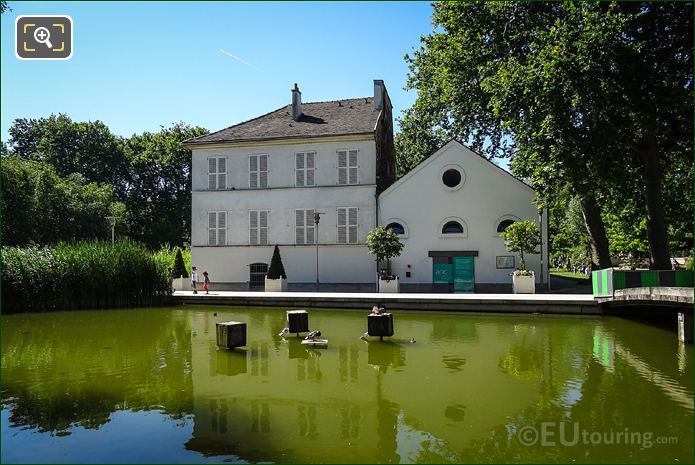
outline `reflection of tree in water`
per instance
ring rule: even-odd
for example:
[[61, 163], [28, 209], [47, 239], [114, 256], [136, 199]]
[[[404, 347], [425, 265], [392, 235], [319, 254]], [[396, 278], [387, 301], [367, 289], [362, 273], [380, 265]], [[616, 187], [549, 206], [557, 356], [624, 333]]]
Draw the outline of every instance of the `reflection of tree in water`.
[[150, 310], [66, 313], [22, 316], [3, 326], [2, 355], [2, 407], [10, 409], [10, 425], [35, 428], [43, 432], [60, 432], [74, 426], [97, 428], [109, 421], [109, 417], [114, 411], [158, 409], [176, 419], [183, 418], [193, 410], [192, 392], [190, 327], [187, 318], [169, 311]]
[[519, 324], [520, 328], [514, 341], [510, 345], [506, 355], [500, 362], [500, 367], [507, 373], [518, 379], [526, 380], [535, 379], [539, 379], [541, 374], [542, 354], [542, 339], [534, 336], [531, 332], [528, 327]]

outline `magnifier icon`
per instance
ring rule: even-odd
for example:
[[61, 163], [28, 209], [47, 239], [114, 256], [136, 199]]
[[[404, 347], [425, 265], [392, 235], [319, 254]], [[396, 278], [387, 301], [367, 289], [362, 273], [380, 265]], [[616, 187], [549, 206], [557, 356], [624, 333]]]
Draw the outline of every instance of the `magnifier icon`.
[[50, 41], [50, 31], [45, 27], [38, 27], [34, 32], [34, 38], [37, 42], [45, 44], [49, 49], [52, 49], [52, 45]]

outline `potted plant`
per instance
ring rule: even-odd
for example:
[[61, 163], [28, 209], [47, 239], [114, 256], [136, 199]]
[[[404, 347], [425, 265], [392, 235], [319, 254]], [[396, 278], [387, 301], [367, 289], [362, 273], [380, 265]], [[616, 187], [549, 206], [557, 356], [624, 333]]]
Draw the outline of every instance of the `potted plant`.
[[276, 243], [274, 250], [269, 269], [265, 279], [265, 292], [283, 292], [287, 291], [287, 278], [280, 254], [278, 245]]
[[512, 273], [513, 293], [535, 293], [535, 273], [526, 269], [524, 254], [534, 254], [538, 253], [536, 249], [541, 243], [539, 228], [535, 222], [526, 220], [513, 223], [506, 230], [499, 235], [504, 238], [507, 250], [512, 253], [517, 252], [520, 256], [520, 263], [519, 268]]
[[187, 281], [189, 276], [187, 271], [183, 257], [181, 248], [177, 248], [174, 260], [172, 271], [172, 275], [173, 281], [172, 285], [173, 289], [181, 291], [189, 289], [190, 286]]
[[392, 229], [379, 226], [370, 231], [367, 237], [367, 242], [368, 250], [371, 255], [375, 255], [378, 263], [386, 261], [386, 269], [379, 273], [379, 279], [378, 292], [398, 293], [400, 288], [399, 283], [399, 277], [391, 274], [390, 265], [390, 259], [399, 256], [404, 246], [400, 241], [397, 235]]

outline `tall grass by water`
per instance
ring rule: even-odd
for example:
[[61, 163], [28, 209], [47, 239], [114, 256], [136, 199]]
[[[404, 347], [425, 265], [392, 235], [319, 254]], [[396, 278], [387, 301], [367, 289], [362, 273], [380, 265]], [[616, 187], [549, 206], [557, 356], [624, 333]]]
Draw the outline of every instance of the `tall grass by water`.
[[91, 309], [163, 305], [171, 294], [170, 273], [172, 258], [170, 249], [154, 252], [137, 243], [127, 240], [122, 240], [112, 244], [108, 242], [90, 241], [73, 244], [63, 243], [51, 248], [25, 247], [2, 247], [2, 312], [45, 311], [64, 309]]

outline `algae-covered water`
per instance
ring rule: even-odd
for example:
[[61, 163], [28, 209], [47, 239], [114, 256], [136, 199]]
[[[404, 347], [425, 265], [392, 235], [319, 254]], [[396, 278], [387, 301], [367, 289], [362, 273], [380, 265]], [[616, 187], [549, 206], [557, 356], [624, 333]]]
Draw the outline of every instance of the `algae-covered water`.
[[[358, 339], [366, 329], [367, 311], [310, 310], [310, 325], [329, 339], [328, 349], [306, 349], [294, 336], [283, 339], [276, 335], [285, 325], [285, 309], [214, 307], [181, 307], [162, 309], [61, 312], [46, 314], [6, 315], [2, 317], [2, 462], [138, 463], [255, 462], [366, 462], [389, 463], [440, 462], [693, 462], [693, 347], [680, 345], [672, 331], [636, 322], [611, 318], [394, 312], [396, 336], [382, 342]], [[230, 352], [215, 348], [215, 322], [242, 320], [248, 324], [248, 347]]]

